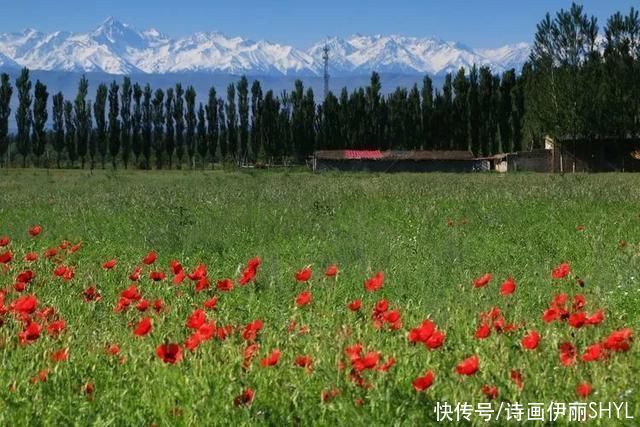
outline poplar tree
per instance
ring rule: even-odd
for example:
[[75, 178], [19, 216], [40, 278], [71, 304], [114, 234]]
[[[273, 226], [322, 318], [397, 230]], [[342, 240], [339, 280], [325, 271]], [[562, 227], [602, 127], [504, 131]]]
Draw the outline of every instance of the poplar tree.
[[203, 170], [206, 164], [208, 149], [206, 116], [204, 106], [200, 102], [197, 114], [197, 128], [196, 135], [197, 145], [197, 149], [201, 162]]
[[55, 151], [57, 155], [56, 163], [58, 168], [61, 168], [61, 161], [65, 146], [64, 123], [64, 98], [62, 92], [59, 92], [52, 97], [53, 104], [52, 111], [54, 146]]
[[152, 92], [150, 85], [146, 84], [143, 91], [142, 112], [142, 125], [141, 129], [142, 133], [142, 152], [144, 159], [144, 164], [146, 170], [150, 169], [150, 161], [152, 142], [152, 125], [153, 121], [151, 100]]
[[240, 79], [237, 86], [239, 121], [239, 138], [240, 142], [239, 151], [239, 162], [244, 163], [247, 157], [249, 130], [249, 112], [248, 89], [248, 83], [247, 78], [243, 75]]
[[92, 138], [89, 149], [89, 153], [91, 161], [90, 169], [94, 169], [95, 165], [95, 159], [96, 153], [100, 153], [103, 170], [105, 166], [104, 164], [107, 148], [107, 136], [106, 113], [106, 102], [108, 94], [107, 86], [104, 84], [100, 84], [97, 90], [93, 108], [96, 129], [95, 130], [95, 139]]
[[142, 153], [142, 134], [141, 136], [142, 128], [142, 103], [141, 101], [143, 93], [142, 89], [138, 83], [135, 83], [133, 87], [133, 94], [134, 106], [132, 118], [132, 134], [131, 138], [132, 142], [132, 153], [133, 151], [136, 166], [139, 166], [139, 160]]
[[209, 147], [209, 151], [212, 161], [212, 169], [215, 163], [219, 136], [219, 125], [218, 104], [216, 91], [214, 87], [211, 87], [208, 96], [208, 102], [205, 108], [207, 121], [207, 136]]
[[18, 107], [15, 114], [17, 126], [17, 131], [16, 140], [18, 152], [23, 156], [23, 167], [26, 167], [27, 157], [31, 149], [30, 131], [32, 122], [31, 108], [32, 99], [31, 92], [31, 83], [29, 79], [29, 69], [23, 68], [16, 82], [16, 86], [18, 93]]
[[225, 109], [226, 113], [226, 119], [227, 123], [226, 130], [227, 136], [228, 152], [236, 164], [239, 161], [238, 156], [238, 132], [237, 115], [235, 97], [236, 92], [234, 84], [230, 84], [227, 88], [227, 100]]
[[175, 149], [175, 133], [173, 113], [174, 103], [174, 92], [173, 88], [168, 88], [166, 92], [165, 109], [165, 148], [168, 159], [168, 166], [170, 170], [172, 168], [173, 156]]
[[163, 163], [163, 155], [165, 152], [165, 147], [164, 126], [165, 122], [164, 103], [164, 93], [162, 89], [156, 89], [152, 103], [153, 138], [153, 144], [156, 160], [156, 169], [162, 169]]
[[113, 169], [115, 170], [117, 165], [117, 156], [120, 150], [121, 142], [121, 124], [119, 118], [119, 85], [114, 81], [110, 84], [109, 93], [109, 150], [111, 157]]
[[181, 84], [177, 83], [175, 89], [175, 98], [173, 114], [175, 123], [175, 136], [176, 154], [178, 161], [178, 169], [181, 169], [183, 160], [184, 152], [184, 98], [183, 100], [184, 93]]
[[2, 73], [0, 76], [0, 157], [7, 155], [8, 156], [9, 147], [8, 130], [8, 123], [11, 112], [10, 103], [13, 91], [13, 89], [10, 83], [10, 78], [8, 74]]
[[185, 139], [190, 167], [193, 168], [195, 160], [196, 144], [195, 137], [196, 119], [195, 102], [196, 94], [195, 89], [190, 85], [185, 92], [186, 115], [185, 113], [186, 124], [186, 130]]
[[263, 149], [263, 135], [264, 131], [263, 129], [262, 112], [264, 100], [261, 86], [259, 80], [254, 80], [251, 89], [251, 132], [250, 137], [252, 158], [253, 162], [257, 162], [261, 149]]
[[75, 162], [77, 159], [76, 132], [75, 122], [74, 118], [73, 103], [70, 101], [65, 101], [64, 106], [65, 137], [65, 144], [69, 161], [71, 167], [74, 167]]
[[121, 107], [120, 111], [121, 123], [121, 139], [122, 157], [124, 168], [127, 169], [130, 157], [131, 149], [131, 135], [132, 119], [131, 115], [132, 89], [130, 77], [124, 77], [120, 94], [120, 101]]

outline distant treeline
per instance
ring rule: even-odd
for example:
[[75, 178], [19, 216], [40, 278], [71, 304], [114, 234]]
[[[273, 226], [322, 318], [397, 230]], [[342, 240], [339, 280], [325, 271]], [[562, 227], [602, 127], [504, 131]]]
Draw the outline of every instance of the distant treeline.
[[[616, 12], [607, 21], [601, 38], [596, 17], [589, 17], [579, 5], [573, 4], [570, 9], [547, 15], [538, 25], [530, 59], [518, 73], [513, 69], [497, 75], [487, 67], [460, 69], [455, 75], [447, 74], [442, 89], [434, 89], [430, 78], [425, 76], [421, 86], [398, 88], [386, 97], [381, 95], [380, 75], [372, 73], [369, 85], [349, 93], [345, 87], [337, 97], [331, 92], [319, 103], [311, 88], [305, 89], [302, 81], [297, 80], [291, 92], [263, 92], [259, 81], [250, 82], [244, 76], [227, 88], [226, 94], [218, 94], [213, 87], [208, 92], [208, 102], [196, 104], [196, 91], [190, 86], [185, 88], [180, 84], [164, 90], [133, 84], [127, 76], [120, 82], [98, 85], [93, 103], [88, 100], [89, 81], [82, 77], [74, 100], [65, 100], [61, 92], [52, 96], [51, 119], [48, 110], [49, 95], [46, 86], [38, 80], [32, 88], [28, 69], [23, 69], [13, 87], [7, 74], [2, 74], [0, 80], [0, 156], [7, 165], [10, 158], [21, 161], [22, 165], [80, 167], [110, 164], [145, 168], [204, 167], [221, 161], [237, 164], [302, 162], [317, 149], [406, 149], [469, 150], [478, 156], [540, 147], [546, 134], [559, 141], [572, 140], [587, 144], [636, 138], [640, 135], [640, 19], [633, 7], [626, 16]], [[15, 116], [18, 132], [9, 135], [10, 100], [15, 90], [18, 100]]]

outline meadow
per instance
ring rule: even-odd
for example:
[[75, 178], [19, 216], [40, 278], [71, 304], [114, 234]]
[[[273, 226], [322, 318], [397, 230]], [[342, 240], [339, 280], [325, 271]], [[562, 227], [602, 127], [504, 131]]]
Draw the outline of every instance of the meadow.
[[[591, 425], [632, 425], [640, 420], [640, 351], [634, 339], [640, 327], [640, 176], [629, 174], [575, 175], [513, 174], [316, 174], [303, 171], [153, 171], [68, 171], [0, 170], [0, 235], [10, 239], [0, 252], [11, 251], [12, 260], [0, 265], [0, 283], [3, 299], [0, 332], [0, 425], [418, 425], [436, 424], [435, 403], [522, 402], [628, 402], [634, 421], [592, 420]], [[33, 295], [38, 308], [17, 307], [15, 300]], [[594, 343], [604, 343], [593, 361], [583, 358]], [[24, 334], [32, 321], [43, 327], [36, 338]], [[439, 345], [426, 343], [436, 330], [443, 333]], [[33, 280], [18, 277], [23, 270], [34, 271]], [[479, 359], [477, 372], [472, 362], [460, 363], [473, 355]], [[162, 344], [179, 344], [179, 354]], [[125, 292], [133, 283], [140, 296]], [[24, 260], [30, 251], [38, 255], [34, 261]], [[140, 266], [138, 281], [128, 277]], [[609, 334], [629, 328], [622, 337]], [[259, 266], [249, 260], [260, 257]]]

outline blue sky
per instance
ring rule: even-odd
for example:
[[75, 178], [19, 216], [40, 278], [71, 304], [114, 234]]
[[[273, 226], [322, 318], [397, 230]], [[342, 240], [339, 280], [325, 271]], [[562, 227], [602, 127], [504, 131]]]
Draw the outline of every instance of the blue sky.
[[[228, 35], [238, 35], [256, 39], [263, 39], [304, 48], [329, 35], [347, 36], [354, 33], [373, 34], [388, 34], [395, 33], [412, 36], [436, 36], [446, 40], [457, 41], [473, 47], [496, 47], [504, 44], [531, 40], [537, 23], [547, 11], [553, 12], [570, 6], [571, 1], [529, 0], [456, 0], [434, 1], [422, 0], [334, 0], [300, 1], [286, 0], [209, 1], [169, 0], [111, 0], [94, 2], [85, 0], [20, 0], [5, 4], [0, 19], [0, 32], [19, 31], [29, 27], [45, 31], [61, 30], [86, 31], [93, 29], [109, 15], [140, 29], [154, 27], [171, 36], [182, 36], [198, 31], [220, 31]], [[639, 0], [589, 0], [581, 2], [589, 13], [597, 16], [602, 28], [608, 16], [618, 10], [626, 13], [632, 5], [640, 6]]]

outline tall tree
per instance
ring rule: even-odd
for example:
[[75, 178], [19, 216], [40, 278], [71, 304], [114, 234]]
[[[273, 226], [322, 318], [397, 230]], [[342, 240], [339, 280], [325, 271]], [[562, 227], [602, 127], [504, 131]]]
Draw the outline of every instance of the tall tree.
[[152, 90], [149, 84], [147, 83], [144, 88], [143, 92], [142, 113], [142, 153], [145, 160], [145, 169], [150, 169], [151, 167], [150, 161], [152, 144], [152, 134], [153, 114], [151, 102], [152, 94]]
[[226, 126], [225, 103], [223, 99], [219, 98], [217, 103], [218, 107], [219, 133], [219, 142], [221, 154], [222, 161], [226, 161], [228, 150], [227, 133]]
[[136, 166], [139, 166], [139, 160], [142, 153], [142, 118], [143, 114], [142, 109], [142, 101], [143, 91], [139, 84], [135, 83], [133, 87], [133, 92], [134, 106], [132, 118], [132, 125], [131, 129], [132, 133], [131, 139], [132, 143], [132, 149]]
[[431, 119], [433, 112], [433, 87], [431, 78], [427, 75], [423, 79], [423, 83], [421, 93], [422, 107], [421, 105], [422, 117], [422, 126], [423, 134], [421, 147], [425, 149], [431, 149], [433, 146], [433, 141], [431, 125]]
[[211, 87], [208, 95], [208, 102], [205, 108], [206, 112], [207, 126], [207, 136], [209, 147], [209, 151], [212, 161], [212, 167], [213, 169], [216, 159], [216, 155], [218, 143], [219, 132], [218, 104], [216, 91], [214, 87]]
[[419, 149], [422, 135], [421, 125], [422, 121], [421, 102], [419, 90], [417, 84], [414, 84], [408, 95], [407, 102], [407, 115], [406, 119], [407, 127], [407, 136], [408, 138], [407, 145], [411, 150]]
[[305, 158], [313, 153], [315, 149], [316, 127], [316, 105], [313, 90], [310, 86], [306, 92], [303, 101], [304, 127], [304, 143], [303, 154]]
[[131, 151], [131, 132], [132, 122], [131, 113], [132, 91], [131, 81], [129, 77], [124, 77], [121, 90], [120, 101], [121, 107], [120, 111], [121, 123], [121, 135], [122, 157], [124, 168], [127, 169]]
[[13, 91], [10, 81], [9, 75], [3, 72], [0, 76], [0, 157], [3, 156], [8, 155], [9, 144], [8, 133], [8, 122], [11, 112], [10, 103]]
[[26, 167], [27, 156], [31, 150], [30, 127], [31, 129], [32, 118], [30, 106], [32, 101], [31, 90], [31, 82], [29, 78], [29, 69], [23, 68], [16, 82], [16, 86], [18, 93], [18, 108], [16, 112], [17, 133], [16, 138], [18, 151], [23, 157], [23, 167]]
[[41, 166], [41, 156], [46, 152], [47, 135], [45, 127], [48, 117], [47, 105], [49, 94], [47, 90], [47, 86], [43, 84], [38, 80], [36, 83], [34, 91], [33, 118], [33, 132], [32, 143], [33, 153], [36, 158], [36, 165]]
[[176, 154], [178, 161], [178, 169], [181, 169], [184, 155], [184, 130], [185, 126], [184, 117], [184, 91], [181, 84], [177, 83], [175, 87], [175, 98], [173, 115], [174, 115], [175, 126]]
[[64, 122], [64, 98], [62, 92], [59, 92], [52, 97], [53, 103], [52, 113], [54, 140], [54, 148], [57, 154], [56, 164], [58, 168], [61, 168], [61, 163], [62, 157], [65, 147]]
[[248, 149], [249, 127], [249, 112], [248, 89], [248, 83], [247, 79], [243, 74], [237, 85], [238, 102], [239, 122], [239, 137], [240, 141], [239, 152], [239, 161], [242, 163], [246, 162]]
[[173, 113], [174, 103], [174, 93], [173, 88], [168, 88], [166, 92], [165, 109], [165, 150], [167, 154], [168, 160], [168, 165], [170, 170], [172, 167], [172, 162], [173, 156], [175, 149], [175, 133]]
[[70, 165], [72, 168], [77, 158], [76, 131], [73, 108], [73, 103], [70, 101], [65, 101], [64, 106], [64, 113], [65, 129], [66, 133], [65, 138], [65, 143]]
[[156, 89], [152, 103], [153, 138], [153, 144], [156, 161], [156, 169], [162, 169], [163, 163], [163, 155], [165, 152], [165, 147], [164, 126], [165, 122], [164, 103], [164, 91], [161, 89]]
[[259, 80], [254, 80], [252, 84], [251, 91], [252, 95], [251, 100], [251, 133], [250, 137], [252, 158], [253, 162], [257, 162], [261, 149], [263, 149], [263, 131], [262, 112], [264, 100], [261, 86]]
[[460, 68], [455, 77], [452, 83], [455, 95], [453, 102], [452, 124], [453, 128], [451, 130], [453, 134], [453, 148], [457, 150], [466, 150], [468, 143], [468, 101], [469, 83], [464, 68]]
[[95, 165], [96, 150], [100, 155], [103, 169], [105, 168], [105, 159], [107, 148], [107, 136], [106, 113], [106, 103], [108, 94], [108, 90], [106, 85], [102, 83], [98, 87], [95, 100], [93, 106], [94, 116], [96, 128], [95, 143], [90, 143], [89, 152], [91, 160], [91, 169], [93, 169]]
[[195, 138], [196, 124], [197, 126], [196, 119], [195, 102], [196, 94], [195, 89], [190, 85], [185, 92], [186, 114], [185, 116], [186, 120], [186, 133], [185, 138], [190, 167], [193, 168], [195, 164], [196, 141]]
[[277, 142], [279, 138], [278, 120], [280, 107], [278, 99], [274, 95], [273, 90], [268, 90], [264, 99], [263, 106], [261, 110], [261, 115], [260, 122], [262, 123], [261, 130], [262, 128], [263, 147], [267, 161], [271, 163], [274, 157], [278, 156], [277, 149]]
[[230, 84], [227, 88], [226, 116], [227, 122], [226, 130], [227, 136], [228, 151], [234, 161], [238, 163], [238, 132], [237, 115], [235, 97], [236, 92], [234, 84]]
[[201, 162], [203, 170], [206, 164], [208, 151], [207, 130], [206, 116], [204, 106], [200, 102], [197, 114], [197, 128], [196, 135], [197, 145], [197, 149]]
[[113, 169], [116, 170], [117, 156], [120, 150], [121, 142], [121, 126], [119, 118], [119, 86], [114, 80], [109, 87], [109, 112], [108, 116], [109, 120], [109, 149], [111, 157]]
[[[382, 145], [382, 130], [384, 125], [381, 119], [381, 110], [380, 106], [381, 98], [381, 84], [380, 75], [376, 72], [372, 72], [369, 85], [366, 89], [366, 113], [367, 123], [365, 131], [365, 140], [366, 138], [368, 148], [375, 149], [380, 149]], [[328, 105], [330, 109], [334, 105]]]

